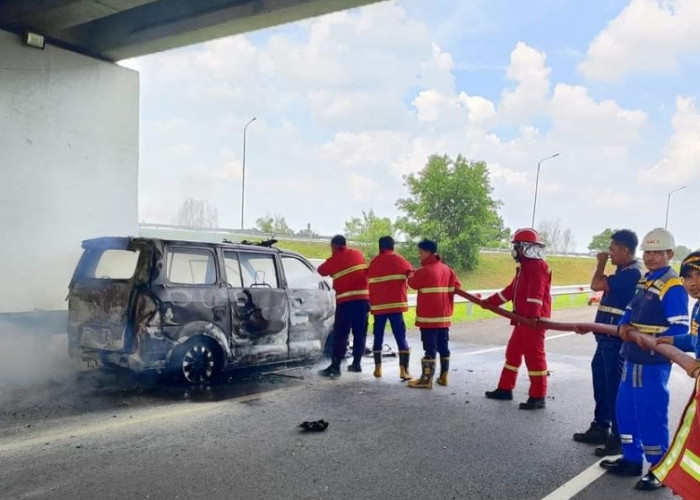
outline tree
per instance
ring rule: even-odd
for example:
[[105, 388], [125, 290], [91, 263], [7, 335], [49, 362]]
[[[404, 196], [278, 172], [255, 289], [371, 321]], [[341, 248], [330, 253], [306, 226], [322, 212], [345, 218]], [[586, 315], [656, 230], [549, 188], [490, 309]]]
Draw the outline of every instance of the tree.
[[679, 245], [675, 247], [674, 256], [674, 260], [681, 261], [689, 254], [693, 251], [689, 248], [683, 245]]
[[567, 254], [575, 248], [575, 243], [572, 232], [570, 228], [562, 229], [560, 219], [554, 220], [546, 220], [541, 222], [537, 229], [541, 238], [551, 253]]
[[376, 248], [376, 244], [379, 238], [383, 236], [391, 236], [394, 232], [394, 227], [389, 217], [384, 218], [376, 216], [371, 208], [368, 212], [362, 211], [362, 217], [353, 217], [348, 221], [345, 222], [345, 234], [348, 239], [358, 243], [367, 251], [371, 251], [372, 248]]
[[447, 156], [431, 155], [422, 171], [403, 177], [411, 196], [397, 201], [397, 206], [404, 214], [397, 222], [397, 227], [412, 239], [426, 238], [435, 239], [439, 245], [439, 252], [449, 264], [461, 270], [472, 270], [478, 262], [479, 249], [489, 241], [498, 240], [503, 230], [503, 223], [497, 212], [501, 203], [490, 196], [492, 192], [486, 163], [470, 161], [459, 155], [454, 160]]
[[187, 198], [182, 204], [179, 209], [176, 218], [176, 224], [182, 226], [196, 228], [217, 228], [219, 224], [217, 208], [205, 200], [199, 200], [192, 198]]
[[611, 236], [616, 231], [610, 228], [606, 228], [604, 231], [599, 234], [593, 236], [593, 237], [587, 248], [591, 251], [607, 251], [609, 247]]
[[256, 226], [261, 232], [275, 234], [279, 235], [283, 234], [291, 235], [295, 233], [288, 225], [284, 217], [277, 213], [271, 216], [269, 212], [263, 217], [256, 219]]

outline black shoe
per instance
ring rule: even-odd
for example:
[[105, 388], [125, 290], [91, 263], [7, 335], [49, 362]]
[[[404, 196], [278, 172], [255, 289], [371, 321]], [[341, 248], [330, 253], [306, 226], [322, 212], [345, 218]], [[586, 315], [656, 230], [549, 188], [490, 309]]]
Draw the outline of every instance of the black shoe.
[[545, 404], [545, 398], [530, 398], [525, 402], [519, 404], [519, 409], [526, 410], [544, 409], [546, 405]]
[[658, 480], [653, 474], [652, 472], [649, 472], [645, 475], [635, 484], [635, 490], [652, 491], [665, 487], [665, 485]]
[[611, 434], [608, 439], [604, 446], [596, 448], [594, 452], [596, 456], [601, 457], [617, 455], [620, 455], [622, 451], [621, 448], [620, 437], [615, 435]]
[[485, 396], [490, 399], [503, 400], [513, 400], [513, 395], [512, 391], [498, 388], [493, 391], [486, 391]]
[[580, 433], [576, 433], [572, 436], [574, 441], [588, 444], [603, 445], [607, 443], [609, 438], [610, 432], [608, 428], [602, 427], [592, 422], [590, 426], [585, 432]]
[[337, 378], [341, 376], [340, 365], [340, 360], [333, 358], [331, 364], [326, 368], [318, 372], [319, 375], [324, 377], [331, 378]]
[[353, 362], [352, 364], [348, 365], [348, 366], [347, 370], [350, 372], [362, 372], [361, 364], [358, 362]]
[[608, 473], [619, 476], [640, 476], [642, 473], [642, 464], [626, 460], [622, 458], [620, 458], [613, 460], [603, 460], [599, 463], [602, 468], [606, 469]]

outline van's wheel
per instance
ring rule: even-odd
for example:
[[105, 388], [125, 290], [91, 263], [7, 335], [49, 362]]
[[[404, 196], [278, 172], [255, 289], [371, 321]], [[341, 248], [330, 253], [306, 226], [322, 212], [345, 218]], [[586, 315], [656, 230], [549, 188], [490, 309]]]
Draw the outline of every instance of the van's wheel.
[[216, 381], [221, 373], [223, 365], [223, 358], [220, 347], [211, 339], [204, 337], [197, 337], [190, 340], [175, 350], [171, 358], [169, 371], [178, 378], [194, 385], [208, 384]]

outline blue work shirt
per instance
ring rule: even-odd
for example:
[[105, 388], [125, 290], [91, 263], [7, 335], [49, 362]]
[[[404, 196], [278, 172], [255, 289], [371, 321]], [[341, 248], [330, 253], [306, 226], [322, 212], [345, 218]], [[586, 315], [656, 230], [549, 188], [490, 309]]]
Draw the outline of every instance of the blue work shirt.
[[[642, 276], [642, 270], [639, 261], [635, 260], [633, 262], [624, 266], [617, 266], [616, 270], [614, 274], [606, 277], [607, 283], [607, 289], [602, 296], [595, 319], [596, 323], [617, 325], [624, 314], [626, 307], [632, 299], [636, 291], [636, 287]], [[595, 334], [598, 340], [604, 340], [619, 341], [616, 337], [600, 334]]]
[[700, 301], [697, 301], [694, 305], [691, 315], [690, 330], [688, 334], [675, 336], [673, 339], [673, 345], [678, 348], [686, 352], [694, 352], [696, 359], [700, 359], [700, 342], [698, 342], [698, 325], [700, 321]]
[[[652, 272], [647, 272], [643, 278], [639, 281], [635, 295], [626, 310], [619, 324], [631, 324], [642, 333], [660, 336], [680, 336], [688, 334], [688, 296], [679, 277], [669, 266]], [[665, 357], [641, 349], [635, 342], [624, 342], [621, 351], [622, 357], [633, 363], [650, 364], [670, 363]]]

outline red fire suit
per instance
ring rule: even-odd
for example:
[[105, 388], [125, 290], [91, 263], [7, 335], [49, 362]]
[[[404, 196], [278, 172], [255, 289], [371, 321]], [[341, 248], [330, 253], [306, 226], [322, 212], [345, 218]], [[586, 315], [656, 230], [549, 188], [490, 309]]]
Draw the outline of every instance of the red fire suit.
[[454, 288], [461, 288], [461, 284], [454, 271], [446, 265], [435, 255], [432, 255], [421, 262], [422, 266], [408, 280], [408, 285], [418, 291], [415, 326], [424, 329], [448, 328], [451, 324], [451, 320], [453, 312]]
[[333, 288], [336, 292], [336, 303], [339, 304], [355, 300], [369, 300], [369, 295], [367, 273], [367, 265], [363, 254], [359, 250], [343, 247], [333, 251], [332, 255], [322, 264], [318, 268], [318, 272], [323, 276], [331, 276], [333, 279]]
[[372, 314], [385, 314], [406, 312], [408, 309], [406, 276], [412, 271], [412, 265], [402, 257], [390, 250], [384, 250], [372, 259], [367, 270], [367, 276], [369, 283], [369, 289], [370, 309]]
[[[498, 385], [499, 389], [512, 391], [516, 384], [518, 371], [524, 357], [530, 379], [529, 398], [545, 398], [547, 388], [547, 369], [545, 347], [545, 330], [521, 325], [515, 325], [506, 349], [506, 359]], [[513, 302], [515, 313], [530, 318], [549, 318], [551, 313], [551, 298], [550, 294], [551, 272], [545, 260], [520, 257], [520, 264], [511, 283], [501, 291], [485, 300], [490, 304], [497, 306], [509, 301]]]
[[670, 448], [660, 462], [651, 469], [655, 477], [672, 490], [674, 494], [688, 500], [700, 500], [700, 378], [697, 378], [694, 391], [684, 412]]

